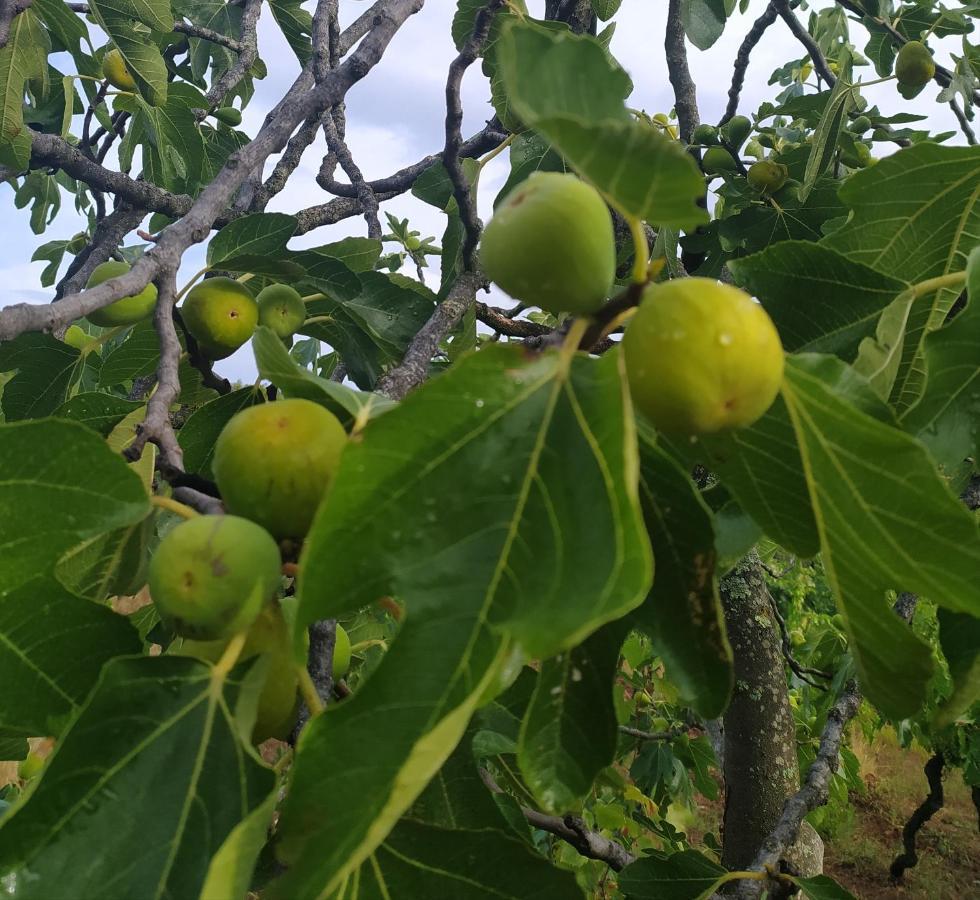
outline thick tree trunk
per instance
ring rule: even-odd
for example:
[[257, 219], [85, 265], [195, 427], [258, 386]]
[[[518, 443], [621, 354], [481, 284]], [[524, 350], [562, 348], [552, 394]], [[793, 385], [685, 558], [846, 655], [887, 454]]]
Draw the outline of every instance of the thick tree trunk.
[[[799, 789], [799, 773], [795, 740], [795, 725], [790, 707], [779, 632], [771, 610], [769, 595], [759, 558], [753, 551], [721, 581], [721, 592], [729, 638], [734, 652], [735, 686], [732, 701], [724, 717], [724, 772], [726, 788], [722, 864], [731, 869], [743, 869], [751, 864], [762, 843], [779, 820], [785, 800]], [[823, 844], [812, 828], [806, 825], [788, 860], [803, 875], [818, 874], [822, 869]]]

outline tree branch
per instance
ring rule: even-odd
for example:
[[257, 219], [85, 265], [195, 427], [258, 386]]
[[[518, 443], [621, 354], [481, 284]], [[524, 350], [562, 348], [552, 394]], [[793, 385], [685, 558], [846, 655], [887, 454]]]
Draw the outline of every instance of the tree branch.
[[929, 787], [929, 793], [905, 824], [902, 833], [904, 852], [898, 855], [892, 863], [889, 872], [894, 882], [900, 882], [906, 870], [917, 865], [916, 838], [919, 831], [935, 813], [942, 809], [944, 802], [942, 776], [945, 760], [943, 752], [938, 752], [925, 763], [924, 770]]
[[833, 86], [836, 82], [836, 78], [830, 70], [825, 58], [816, 42], [795, 16], [790, 7], [789, 0], [772, 0], [775, 4], [780, 17], [784, 20], [794, 35], [807, 51], [816, 70], [828, 85]]
[[476, 16], [473, 31], [456, 57], [450, 65], [445, 91], [446, 105], [445, 130], [445, 143], [442, 160], [451, 180], [459, 214], [465, 231], [465, 238], [462, 249], [463, 266], [469, 271], [474, 270], [474, 254], [479, 238], [481, 228], [474, 197], [460, 163], [460, 151], [462, 144], [461, 126], [463, 118], [460, 91], [463, 75], [477, 58], [488, 36], [493, 18], [504, 0], [488, 0]]
[[764, 12], [754, 23], [740, 46], [736, 56], [732, 80], [728, 94], [729, 98], [725, 113], [720, 121], [719, 126], [723, 125], [736, 115], [739, 101], [752, 51], [758, 43], [769, 26], [773, 24], [778, 15], [778, 11], [775, 2], [771, 0]]
[[15, 16], [19, 14], [31, 6], [32, 0], [0, 0], [0, 49], [6, 46], [9, 37], [10, 27]]
[[[241, 44], [237, 40], [212, 29], [195, 24], [176, 20], [173, 31], [192, 37], [200, 38], [225, 47], [233, 52], [241, 52]], [[88, 14], [90, 10], [87, 3], [72, 2], [65, 4], [72, 11], [83, 14]]]
[[439, 344], [451, 330], [474, 301], [476, 292], [482, 285], [482, 276], [473, 272], [464, 272], [459, 277], [446, 298], [437, 307], [426, 323], [414, 337], [401, 363], [382, 377], [377, 386], [377, 391], [397, 400], [401, 399], [426, 379], [430, 363], [438, 348]]
[[669, 0], [665, 38], [665, 49], [670, 81], [673, 88], [680, 136], [683, 141], [689, 144], [694, 130], [700, 122], [696, 94], [696, 87], [689, 69], [685, 41], [685, 33], [681, 13], [681, 0]]
[[254, 63], [257, 56], [257, 24], [262, 8], [262, 0], [245, 0], [241, 26], [241, 36], [238, 59], [218, 80], [214, 82], [205, 97], [209, 111], [218, 106], [227, 94], [240, 83]]

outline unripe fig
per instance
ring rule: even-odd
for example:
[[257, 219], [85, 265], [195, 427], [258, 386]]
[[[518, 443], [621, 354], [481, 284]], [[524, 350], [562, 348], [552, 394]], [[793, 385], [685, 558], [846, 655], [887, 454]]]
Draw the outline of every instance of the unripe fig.
[[895, 72], [900, 86], [912, 88], [920, 88], [927, 84], [935, 76], [936, 68], [933, 58], [927, 47], [921, 41], [909, 41], [900, 50], [896, 61]]
[[700, 124], [694, 130], [692, 136], [692, 143], [704, 146], [711, 146], [718, 143], [718, 132], [716, 127], [709, 124]]
[[[123, 298], [107, 306], [89, 313], [87, 317], [90, 322], [101, 327], [110, 327], [133, 324], [147, 318], [153, 311], [157, 297], [157, 288], [151, 282], [138, 294]], [[92, 288], [108, 280], [119, 276], [129, 271], [131, 267], [127, 262], [110, 260], [95, 267], [88, 280], [87, 287]]]
[[672, 124], [670, 119], [665, 113], [657, 113], [652, 118], [654, 122], [661, 126], [660, 130], [666, 135], [674, 139], [678, 138], [678, 130], [676, 126]]
[[258, 306], [248, 290], [240, 283], [228, 277], [217, 277], [204, 280], [189, 291], [181, 307], [181, 312], [184, 323], [204, 354], [214, 360], [225, 359], [251, 338], [258, 321]]
[[150, 593], [162, 618], [171, 623], [179, 635], [199, 640], [215, 640], [233, 635], [250, 626], [264, 605], [273, 597], [280, 582], [281, 561], [278, 546], [267, 532], [251, 521], [231, 515], [207, 515], [183, 521], [164, 537], [150, 561], [148, 575]]
[[785, 165], [769, 160], [763, 160], [753, 164], [749, 169], [747, 175], [748, 182], [752, 188], [761, 193], [773, 193], [781, 188], [785, 183], [788, 177], [788, 169]]
[[736, 115], [721, 127], [721, 134], [728, 144], [737, 150], [745, 142], [752, 130], [752, 124], [751, 120], [744, 116]]
[[334, 648], [332, 662], [332, 677], [336, 681], [344, 677], [350, 669], [352, 653], [352, 645], [347, 631], [338, 623], [336, 627]]
[[719, 175], [723, 173], [728, 173], [736, 171], [736, 164], [734, 159], [730, 153], [722, 147], [710, 147], [704, 154], [702, 161], [702, 168], [706, 175]]
[[216, 120], [231, 127], [236, 127], [240, 125], [242, 121], [242, 112], [233, 107], [221, 107], [212, 111], [212, 114]]
[[511, 191], [484, 230], [480, 250], [480, 260], [486, 274], [515, 299], [538, 306], [553, 313], [567, 312], [582, 316], [594, 312], [605, 300], [615, 275], [616, 254], [612, 221], [608, 208], [596, 190], [573, 175], [550, 172], [536, 172]]
[[867, 167], [871, 162], [871, 150], [866, 144], [859, 142], [855, 142], [853, 153], [842, 153], [841, 158], [842, 162], [849, 167], [855, 169]]
[[136, 83], [121, 52], [117, 49], [113, 48], [105, 54], [102, 67], [104, 77], [112, 86], [123, 91], [132, 92], [136, 90]]
[[[245, 643], [239, 656], [239, 662], [244, 662], [261, 654], [269, 656], [265, 677], [258, 701], [256, 718], [251, 737], [256, 744], [272, 738], [286, 740], [295, 723], [298, 704], [298, 678], [289, 635], [278, 604], [265, 605], [248, 632]], [[175, 653], [215, 663], [221, 658], [228, 644], [228, 640], [208, 641], [184, 640]]]
[[405, 243], [406, 249], [412, 252], [419, 250], [422, 244], [421, 238], [411, 235], [406, 238]]
[[66, 331], [63, 339], [66, 344], [80, 350], [84, 348], [92, 339], [79, 325], [71, 325]]
[[279, 539], [303, 539], [337, 469], [347, 438], [346, 432], [333, 414], [309, 400], [294, 398], [250, 407], [236, 414], [223, 429], [216, 443], [212, 468], [222, 497], [229, 512], [245, 517], [261, 525]]
[[75, 234], [66, 246], [66, 250], [71, 254], [76, 255], [82, 251], [88, 242], [88, 235], [84, 232], [80, 232]]
[[264, 288], [258, 295], [256, 299], [258, 306], [258, 324], [269, 327], [281, 340], [292, 336], [304, 323], [306, 316], [306, 307], [299, 293], [289, 285], [281, 284], [273, 284]]
[[749, 426], [764, 414], [778, 394], [785, 360], [777, 331], [764, 309], [742, 290], [706, 278], [692, 277], [651, 285], [644, 292], [640, 306], [627, 327], [622, 343], [627, 375], [634, 404], [661, 432], [682, 435], [696, 435]]
[[854, 119], [848, 128], [855, 134], [861, 135], [868, 131], [872, 127], [872, 123], [869, 117], [862, 115]]
[[765, 157], [765, 153], [764, 149], [759, 141], [753, 139], [748, 142], [742, 151], [744, 155], [760, 160]]

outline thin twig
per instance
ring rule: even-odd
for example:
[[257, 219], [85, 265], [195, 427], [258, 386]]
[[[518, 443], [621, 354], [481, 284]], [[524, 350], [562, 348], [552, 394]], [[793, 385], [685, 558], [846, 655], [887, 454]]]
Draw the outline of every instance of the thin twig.
[[737, 114], [739, 101], [752, 51], [758, 43], [769, 26], [773, 24], [778, 15], [776, 4], [771, 0], [764, 12], [754, 23], [741, 44], [736, 56], [732, 80], [728, 94], [729, 98], [725, 113], [720, 121], [719, 126], [726, 123]]
[[807, 51], [815, 69], [823, 80], [832, 87], [836, 84], [836, 78], [830, 69], [819, 47], [807, 30], [799, 21], [790, 7], [789, 0], [772, 0], [775, 4], [780, 17], [784, 20], [794, 35]]
[[902, 836], [904, 849], [891, 864], [889, 871], [892, 880], [897, 883], [901, 881], [906, 870], [917, 865], [918, 859], [916, 848], [916, 839], [919, 831], [935, 813], [942, 809], [944, 802], [942, 775], [945, 764], [945, 758], [942, 752], [937, 752], [925, 763], [924, 770], [929, 788], [929, 794], [916, 809], [903, 827]]
[[220, 105], [227, 93], [234, 89], [242, 80], [254, 63], [257, 56], [257, 26], [262, 7], [262, 0], [245, 0], [242, 16], [240, 47], [236, 62], [213, 83], [205, 98], [209, 111]]

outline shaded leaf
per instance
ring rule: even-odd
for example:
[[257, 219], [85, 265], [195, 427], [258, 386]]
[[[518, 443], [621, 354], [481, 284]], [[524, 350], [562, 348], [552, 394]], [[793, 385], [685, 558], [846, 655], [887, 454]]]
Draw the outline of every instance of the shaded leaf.
[[142, 401], [133, 401], [103, 393], [92, 392], [78, 394], [67, 401], [53, 413], [54, 417], [69, 419], [80, 423], [105, 437], [125, 418], [143, 407]]
[[260, 392], [251, 387], [234, 391], [209, 402], [195, 410], [180, 429], [178, 440], [184, 452], [184, 471], [197, 474], [211, 478], [211, 464], [216, 440], [224, 427], [231, 418], [240, 411], [250, 406], [263, 402], [263, 398]]
[[711, 888], [726, 874], [726, 869], [694, 850], [688, 850], [671, 855], [654, 853], [638, 860], [625, 868], [618, 876], [618, 885], [629, 900], [693, 900], [709, 893]]
[[65, 403], [70, 387], [78, 377], [84, 364], [79, 351], [47, 334], [33, 332], [23, 334], [13, 340], [0, 343], [0, 372], [17, 372], [16, 376], [6, 383], [0, 400], [5, 418], [9, 421], [42, 417], [51, 414]]

